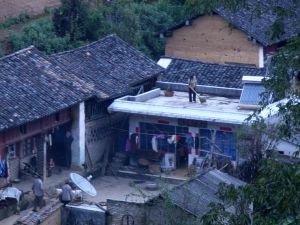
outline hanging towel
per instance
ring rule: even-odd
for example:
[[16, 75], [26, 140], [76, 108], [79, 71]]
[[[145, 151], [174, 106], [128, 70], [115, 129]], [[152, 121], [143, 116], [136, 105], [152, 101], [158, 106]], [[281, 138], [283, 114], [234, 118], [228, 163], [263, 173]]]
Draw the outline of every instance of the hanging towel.
[[158, 152], [158, 148], [157, 144], [158, 146], [157, 140], [155, 136], [153, 136], [151, 141], [152, 145], [152, 150], [156, 152]]
[[171, 144], [175, 144], [176, 142], [176, 135], [172, 135], [169, 139], [168, 137], [168, 143]]
[[7, 164], [6, 160], [0, 160], [0, 177], [5, 177], [6, 178], [8, 173], [6, 172], [8, 172], [7, 169]]

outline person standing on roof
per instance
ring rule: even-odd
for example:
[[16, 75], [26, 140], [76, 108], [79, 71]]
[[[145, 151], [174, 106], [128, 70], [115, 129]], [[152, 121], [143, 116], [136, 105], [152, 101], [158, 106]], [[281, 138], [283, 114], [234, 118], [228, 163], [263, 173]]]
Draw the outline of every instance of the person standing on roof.
[[188, 80], [189, 96], [189, 102], [193, 102], [192, 101], [196, 102], [196, 92], [195, 94], [196, 89], [195, 91], [197, 84], [197, 79], [195, 75], [192, 75]]

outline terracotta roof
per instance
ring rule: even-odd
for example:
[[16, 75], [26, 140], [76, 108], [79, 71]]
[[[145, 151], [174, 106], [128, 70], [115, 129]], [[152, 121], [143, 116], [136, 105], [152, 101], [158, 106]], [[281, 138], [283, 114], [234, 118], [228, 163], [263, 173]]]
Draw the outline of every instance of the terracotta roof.
[[191, 75], [196, 75], [198, 83], [198, 85], [214, 86], [218, 87], [237, 88], [242, 89], [242, 76], [246, 75], [249, 76], [265, 76], [266, 70], [262, 68], [251, 67], [247, 66], [233, 65], [228, 65], [211, 63], [207, 63], [199, 61], [188, 60], [175, 58], [170, 58], [171, 62], [167, 68], [164, 74], [160, 77], [161, 81], [167, 82], [182, 83], [187, 83], [188, 79]]

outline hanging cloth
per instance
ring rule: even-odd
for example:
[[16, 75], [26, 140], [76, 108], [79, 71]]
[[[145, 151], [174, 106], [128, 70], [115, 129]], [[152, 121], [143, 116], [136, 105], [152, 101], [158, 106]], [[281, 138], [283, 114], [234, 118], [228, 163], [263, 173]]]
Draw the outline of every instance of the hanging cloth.
[[0, 177], [5, 177], [6, 178], [8, 173], [6, 172], [8, 172], [7, 169], [7, 164], [6, 160], [0, 160]]
[[153, 136], [151, 141], [152, 145], [152, 150], [156, 152], [158, 152], [158, 145], [156, 136]]
[[176, 142], [176, 135], [172, 135], [169, 139], [168, 137], [168, 143], [171, 144], [175, 144]]
[[128, 152], [131, 150], [131, 143], [129, 137], [126, 141], [126, 146], [125, 151]]

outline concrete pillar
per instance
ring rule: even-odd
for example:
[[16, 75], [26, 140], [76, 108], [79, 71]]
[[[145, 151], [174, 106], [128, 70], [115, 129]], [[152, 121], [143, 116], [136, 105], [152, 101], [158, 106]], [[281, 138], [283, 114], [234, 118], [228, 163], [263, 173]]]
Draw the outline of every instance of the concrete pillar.
[[264, 50], [262, 46], [260, 46], [259, 49], [259, 68], [263, 68], [264, 66]]
[[43, 179], [45, 182], [47, 175], [47, 146], [46, 137], [44, 134], [43, 143]]
[[72, 129], [71, 133], [73, 138], [73, 141], [71, 146], [72, 156], [72, 165], [79, 166], [81, 166], [84, 162], [85, 164], [85, 127], [86, 129], [85, 122], [85, 106], [84, 101], [73, 108], [72, 111], [73, 116]]

